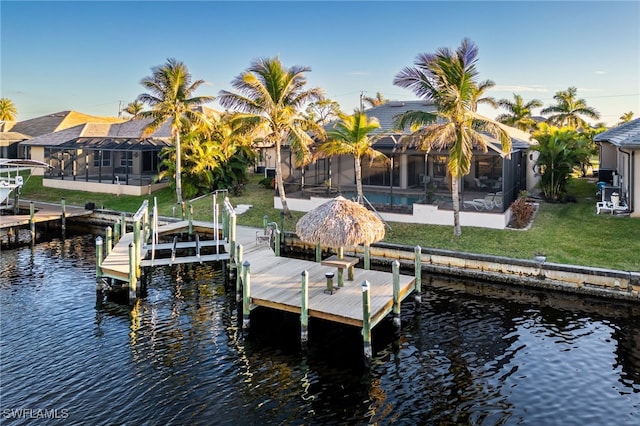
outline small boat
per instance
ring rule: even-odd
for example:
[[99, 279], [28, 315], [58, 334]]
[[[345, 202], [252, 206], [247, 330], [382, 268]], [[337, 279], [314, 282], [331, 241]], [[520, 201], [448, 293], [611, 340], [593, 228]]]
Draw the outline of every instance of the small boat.
[[28, 177], [33, 169], [38, 167], [43, 168], [49, 168], [50, 166], [46, 163], [37, 160], [21, 159], [10, 159], [0, 158], [0, 205], [6, 202], [8, 203], [9, 196], [15, 191], [19, 191], [25, 182], [25, 170]]

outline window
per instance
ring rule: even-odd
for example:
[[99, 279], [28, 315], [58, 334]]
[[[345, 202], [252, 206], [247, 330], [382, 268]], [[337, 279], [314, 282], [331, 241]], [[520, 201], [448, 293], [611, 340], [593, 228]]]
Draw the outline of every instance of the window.
[[131, 158], [126, 158], [128, 157], [132, 154], [128, 153], [123, 153], [125, 154], [120, 157], [120, 167], [127, 167], [132, 168], [133, 164], [133, 159]]
[[[93, 166], [96, 167], [109, 167], [111, 164], [111, 151], [95, 151], [94, 153], [93, 162]], [[100, 159], [102, 159], [102, 164], [100, 164]]]

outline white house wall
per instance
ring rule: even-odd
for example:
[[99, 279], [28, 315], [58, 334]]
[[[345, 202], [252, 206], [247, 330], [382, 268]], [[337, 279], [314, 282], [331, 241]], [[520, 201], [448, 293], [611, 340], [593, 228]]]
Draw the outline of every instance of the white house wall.
[[632, 156], [632, 168], [635, 172], [635, 176], [629, 176], [629, 179], [635, 178], [632, 186], [631, 184], [632, 191], [633, 189], [633, 194], [630, 194], [634, 204], [633, 206], [634, 210], [630, 215], [632, 217], [640, 217], [640, 154], [640, 150], [635, 150]]
[[[410, 215], [406, 214], [390, 213], [381, 212], [380, 215], [385, 221], [407, 223], [441, 225], [448, 225], [453, 226], [453, 212], [450, 210], [440, 210], [436, 205], [420, 204], [413, 204], [413, 213]], [[470, 227], [478, 227], [496, 229], [505, 229], [509, 222], [511, 215], [510, 209], [503, 213], [489, 213], [462, 211], [460, 213], [460, 220], [461, 226]], [[309, 199], [301, 199], [287, 198], [287, 202], [289, 209], [293, 211], [306, 212], [314, 209], [327, 202], [327, 198], [312, 197]], [[274, 208], [281, 210], [282, 206], [280, 198], [276, 196], [274, 199]]]

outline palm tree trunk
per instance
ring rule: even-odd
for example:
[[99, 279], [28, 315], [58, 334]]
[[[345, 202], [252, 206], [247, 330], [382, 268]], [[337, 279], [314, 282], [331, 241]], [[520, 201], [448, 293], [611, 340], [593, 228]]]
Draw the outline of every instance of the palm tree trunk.
[[454, 219], [454, 236], [461, 236], [460, 215], [460, 206], [458, 189], [459, 183], [459, 177], [452, 175], [451, 178], [451, 188], [453, 209]]
[[278, 190], [282, 206], [283, 211], [282, 212], [284, 216], [289, 217], [291, 216], [287, 203], [284, 185], [282, 177], [281, 158], [281, 151], [280, 147], [281, 139], [277, 138], [275, 147], [276, 149], [276, 177], [276, 183]]
[[357, 203], [364, 204], [364, 199], [362, 183], [361, 164], [360, 157], [354, 155], [355, 176], [356, 180], [357, 194]]
[[177, 130], [175, 137], [176, 161], [175, 177], [176, 185], [176, 191], [177, 203], [181, 205], [183, 200], [182, 199], [181, 171], [181, 155], [180, 134], [180, 130]]

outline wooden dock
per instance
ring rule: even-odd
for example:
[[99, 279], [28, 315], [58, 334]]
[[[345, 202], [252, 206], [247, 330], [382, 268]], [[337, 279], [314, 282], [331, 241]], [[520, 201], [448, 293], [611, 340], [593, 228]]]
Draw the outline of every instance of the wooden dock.
[[[129, 288], [130, 304], [137, 296], [137, 275], [141, 266], [150, 267], [183, 263], [199, 263], [213, 261], [222, 261], [224, 266], [236, 270], [236, 295], [238, 302], [242, 301], [243, 330], [250, 328], [250, 310], [262, 307], [299, 314], [301, 323], [301, 343], [307, 342], [308, 318], [316, 318], [362, 328], [365, 358], [371, 359], [371, 330], [389, 314], [393, 312], [395, 325], [400, 326], [400, 304], [415, 290], [419, 290], [419, 278], [399, 274], [399, 262], [394, 262], [392, 270], [387, 272], [354, 268], [358, 258], [327, 259], [317, 262], [279, 256], [279, 242], [274, 242], [275, 252], [270, 244], [264, 244], [264, 229], [235, 226], [235, 213], [229, 216], [230, 220], [219, 226], [209, 222], [181, 221], [155, 226], [157, 235], [174, 236], [173, 243], [158, 243], [153, 245], [145, 241], [148, 237], [148, 230], [152, 225], [139, 222], [148, 214], [145, 204], [134, 216], [134, 231], [125, 233], [97, 266], [97, 278], [109, 277], [124, 281]], [[172, 257], [163, 256], [159, 259], [149, 259], [148, 252], [153, 248], [157, 251], [172, 251]], [[199, 247], [217, 246], [222, 249], [219, 253], [199, 256]], [[196, 249], [196, 255], [176, 256], [177, 249]], [[190, 241], [178, 241], [177, 234], [191, 234]], [[342, 278], [344, 269], [352, 269], [347, 280], [333, 278], [337, 276]], [[276, 227], [273, 237], [277, 240], [282, 236]], [[102, 252], [101, 240], [97, 245], [99, 260]], [[136, 260], [136, 241], [139, 245], [139, 255]], [[198, 235], [207, 235], [208, 239], [200, 240]]]
[[[33, 202], [34, 208], [33, 223], [49, 222], [63, 219], [63, 213], [62, 206], [58, 204], [38, 202]], [[19, 227], [31, 224], [31, 214], [23, 214], [21, 215], [0, 215], [0, 229], [8, 228]], [[93, 212], [80, 207], [70, 206], [64, 206], [64, 218], [89, 215]], [[22, 209], [30, 209], [30, 203], [23, 200], [19, 204]]]

